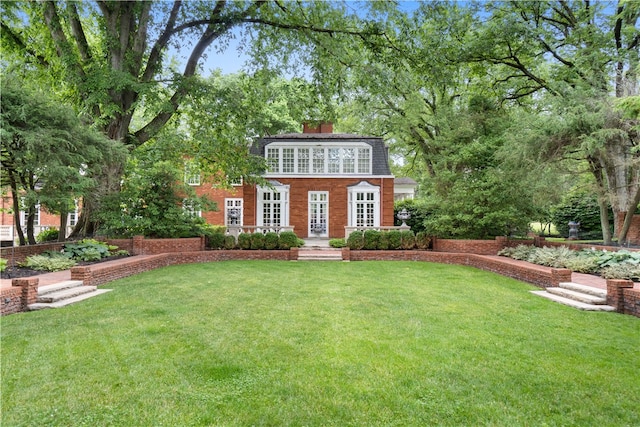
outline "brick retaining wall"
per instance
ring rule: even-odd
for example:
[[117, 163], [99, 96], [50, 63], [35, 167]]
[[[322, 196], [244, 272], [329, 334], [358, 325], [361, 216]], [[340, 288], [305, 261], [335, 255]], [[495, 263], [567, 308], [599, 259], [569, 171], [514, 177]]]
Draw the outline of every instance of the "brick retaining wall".
[[0, 309], [0, 314], [3, 315], [14, 314], [19, 312], [26, 311], [28, 305], [36, 302], [38, 289], [38, 285], [39, 281], [37, 277], [13, 279], [11, 288], [6, 288], [1, 290], [0, 295], [1, 304]]
[[510, 259], [492, 256], [463, 253], [449, 253], [417, 250], [403, 251], [391, 251], [363, 250], [353, 251], [348, 249], [343, 251], [343, 260], [357, 261], [388, 260], [401, 260], [418, 261], [469, 266], [496, 273], [532, 284], [544, 288], [558, 285], [559, 282], [571, 282], [571, 271], [567, 269], [558, 269], [532, 264], [513, 263]]

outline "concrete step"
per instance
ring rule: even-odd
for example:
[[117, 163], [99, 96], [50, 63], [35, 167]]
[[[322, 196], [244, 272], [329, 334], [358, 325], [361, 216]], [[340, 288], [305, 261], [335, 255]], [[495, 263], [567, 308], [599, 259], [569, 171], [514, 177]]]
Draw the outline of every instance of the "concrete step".
[[331, 248], [324, 248], [320, 249], [316, 248], [313, 249], [309, 248], [301, 248], [298, 253], [298, 261], [342, 261], [342, 253], [341, 249]]
[[107, 292], [111, 291], [111, 289], [94, 289], [92, 292], [85, 293], [61, 300], [56, 302], [46, 303], [39, 302], [29, 305], [28, 308], [31, 311], [53, 308], [59, 308], [75, 303], [85, 300], [89, 298], [103, 294]]
[[605, 298], [605, 300], [608, 292], [604, 289], [595, 288], [591, 286], [588, 286], [570, 282], [563, 282], [558, 284], [560, 288], [562, 288], [571, 290], [591, 295], [598, 297]]
[[64, 288], [54, 292], [50, 292], [44, 295], [39, 295], [37, 298], [37, 303], [53, 303], [80, 295], [96, 291], [98, 287], [94, 286], [76, 286], [69, 288]]
[[73, 280], [69, 280], [53, 284], [40, 286], [38, 288], [38, 296], [42, 296], [63, 290], [71, 288], [78, 287], [83, 285], [83, 281]]
[[584, 303], [589, 304], [598, 305], [602, 305], [606, 304], [606, 297], [596, 296], [578, 291], [560, 287], [549, 287], [545, 289], [549, 293]]
[[573, 307], [581, 310], [588, 311], [615, 311], [615, 308], [611, 306], [602, 304], [589, 304], [572, 299], [550, 293], [546, 291], [531, 291], [531, 293], [565, 305]]

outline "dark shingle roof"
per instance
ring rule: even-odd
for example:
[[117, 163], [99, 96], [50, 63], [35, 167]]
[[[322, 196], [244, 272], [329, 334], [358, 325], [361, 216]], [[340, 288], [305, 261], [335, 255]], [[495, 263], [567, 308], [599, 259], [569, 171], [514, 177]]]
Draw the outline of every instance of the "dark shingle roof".
[[310, 144], [315, 144], [332, 141], [357, 142], [366, 143], [372, 147], [372, 175], [381, 176], [385, 176], [392, 175], [389, 166], [388, 151], [382, 138], [378, 137], [364, 136], [349, 134], [317, 133], [294, 133], [290, 134], [283, 134], [261, 138], [252, 145], [250, 150], [251, 154], [264, 157], [265, 153], [265, 147], [270, 144], [276, 142], [295, 142], [301, 145]]

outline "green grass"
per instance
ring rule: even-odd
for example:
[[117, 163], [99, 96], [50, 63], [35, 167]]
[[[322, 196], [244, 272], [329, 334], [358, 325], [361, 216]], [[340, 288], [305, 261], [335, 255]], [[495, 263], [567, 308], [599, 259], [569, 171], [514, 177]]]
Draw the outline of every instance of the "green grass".
[[508, 426], [640, 426], [640, 319], [613, 313], [581, 312], [529, 294], [532, 287], [511, 279], [466, 267], [406, 262], [370, 262], [328, 263], [261, 261], [216, 263], [167, 267], [108, 284], [114, 291], [68, 308], [13, 315], [2, 319], [2, 426], [14, 426], [250, 426], [362, 426], [475, 425]]

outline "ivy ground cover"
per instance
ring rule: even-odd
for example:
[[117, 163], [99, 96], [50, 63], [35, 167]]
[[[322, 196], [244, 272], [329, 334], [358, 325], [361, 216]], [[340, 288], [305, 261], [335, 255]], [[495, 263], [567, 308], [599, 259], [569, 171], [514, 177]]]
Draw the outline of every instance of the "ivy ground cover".
[[340, 263], [259, 261], [231, 261], [215, 263], [173, 266], [109, 283], [112, 292], [68, 308], [13, 315], [2, 318], [2, 425], [223, 426], [545, 425], [608, 426], [639, 425], [640, 320], [615, 313], [581, 312], [532, 295], [528, 284], [468, 267], [409, 262], [362, 262]]

